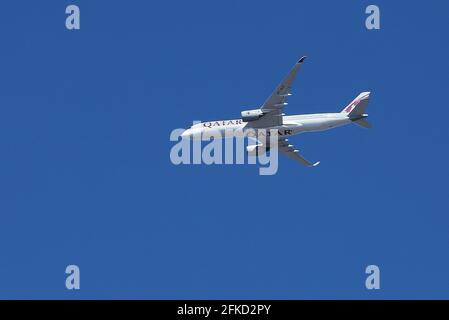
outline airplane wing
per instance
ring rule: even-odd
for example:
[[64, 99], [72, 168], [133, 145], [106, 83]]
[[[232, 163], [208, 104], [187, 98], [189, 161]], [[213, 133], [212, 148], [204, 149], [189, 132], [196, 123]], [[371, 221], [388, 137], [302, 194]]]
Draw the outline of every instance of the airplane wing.
[[311, 163], [300, 154], [299, 151], [294, 148], [294, 146], [288, 143], [288, 139], [280, 139], [278, 143], [278, 151], [282, 153], [288, 157], [296, 161], [297, 161], [306, 166], [314, 167], [318, 165], [320, 162]]
[[270, 126], [282, 125], [282, 114], [284, 106], [287, 105], [287, 97], [291, 95], [290, 90], [297, 73], [306, 58], [307, 57], [303, 56], [298, 61], [280, 84], [276, 88], [269, 98], [265, 101], [261, 108], [261, 109], [265, 114], [263, 118], [265, 125], [272, 125]]

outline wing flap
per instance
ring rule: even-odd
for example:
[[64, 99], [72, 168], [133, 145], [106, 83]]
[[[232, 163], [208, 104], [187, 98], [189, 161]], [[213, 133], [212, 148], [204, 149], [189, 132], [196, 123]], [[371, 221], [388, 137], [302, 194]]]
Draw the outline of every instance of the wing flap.
[[318, 162], [313, 163], [304, 158], [295, 147], [291, 144], [289, 144], [287, 139], [280, 139], [278, 143], [278, 151], [282, 153], [288, 157], [306, 166], [313, 167], [314, 167], [320, 164], [319, 160]]

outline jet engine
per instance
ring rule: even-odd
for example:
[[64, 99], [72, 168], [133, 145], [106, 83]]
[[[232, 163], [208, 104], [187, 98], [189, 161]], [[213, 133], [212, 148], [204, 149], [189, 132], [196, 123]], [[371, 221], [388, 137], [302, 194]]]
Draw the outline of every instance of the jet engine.
[[244, 122], [248, 122], [257, 120], [263, 116], [264, 115], [263, 111], [259, 109], [254, 109], [256, 110], [250, 110], [242, 111], [241, 114], [242, 119]]
[[266, 151], [269, 151], [269, 148], [264, 147], [264, 145], [262, 144], [259, 144], [255, 145], [250, 145], [246, 147], [246, 149], [248, 153], [248, 155], [253, 156], [261, 155], [262, 154], [266, 153]]

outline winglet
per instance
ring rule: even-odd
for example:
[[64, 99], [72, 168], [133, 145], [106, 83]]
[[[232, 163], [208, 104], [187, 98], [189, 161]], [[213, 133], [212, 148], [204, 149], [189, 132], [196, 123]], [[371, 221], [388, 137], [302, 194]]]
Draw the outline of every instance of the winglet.
[[315, 167], [318, 166], [320, 163], [320, 161], [318, 161], [311, 166]]
[[302, 64], [304, 62], [307, 57], [308, 56], [304, 56], [300, 58], [297, 63], [300, 64]]

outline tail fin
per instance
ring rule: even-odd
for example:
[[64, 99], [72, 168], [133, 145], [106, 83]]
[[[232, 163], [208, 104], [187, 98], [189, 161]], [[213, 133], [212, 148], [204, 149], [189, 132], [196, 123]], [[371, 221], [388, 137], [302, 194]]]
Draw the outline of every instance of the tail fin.
[[355, 120], [364, 118], [368, 116], [369, 115], [365, 114], [365, 110], [368, 104], [369, 100], [370, 92], [362, 92], [348, 105], [340, 112], [347, 114], [349, 118], [353, 119], [355, 122]]

